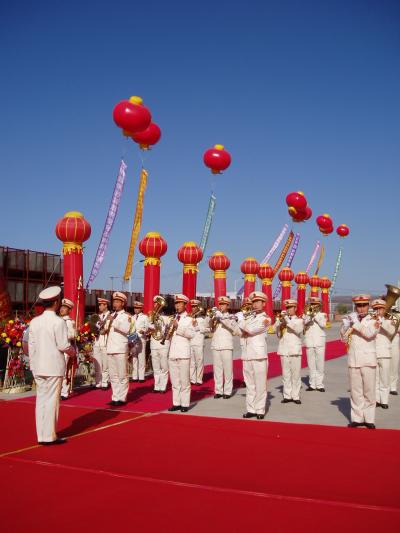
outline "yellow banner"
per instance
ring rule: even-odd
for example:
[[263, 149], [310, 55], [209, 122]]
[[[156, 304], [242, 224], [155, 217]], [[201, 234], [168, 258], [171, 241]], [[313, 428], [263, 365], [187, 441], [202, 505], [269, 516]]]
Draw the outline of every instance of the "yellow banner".
[[274, 267], [274, 271], [275, 273], [278, 271], [282, 264], [288, 252], [294, 237], [294, 235], [293, 231], [291, 231], [287, 239], [279, 257]]
[[142, 220], [143, 206], [144, 194], [147, 186], [147, 182], [148, 172], [143, 168], [142, 168], [136, 207], [134, 221], [132, 230], [129, 250], [125, 269], [124, 278], [125, 281], [129, 280], [131, 276], [134, 256], [135, 247], [138, 239], [141, 227]]
[[316, 270], [314, 274], [314, 275], [318, 275], [319, 271], [323, 261], [325, 253], [325, 249], [324, 245], [322, 245], [319, 258], [318, 261]]

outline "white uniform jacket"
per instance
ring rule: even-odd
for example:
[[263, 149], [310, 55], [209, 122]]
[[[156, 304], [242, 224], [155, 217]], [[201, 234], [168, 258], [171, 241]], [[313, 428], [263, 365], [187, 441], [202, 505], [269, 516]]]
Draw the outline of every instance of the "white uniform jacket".
[[303, 316], [305, 328], [304, 338], [305, 340], [305, 346], [308, 348], [317, 347], [321, 347], [325, 345], [326, 341], [326, 334], [325, 330], [327, 322], [327, 317], [325, 313], [319, 312], [315, 314], [314, 319], [306, 315]]
[[[158, 341], [153, 338], [153, 336], [150, 336], [150, 350], [161, 349], [169, 348], [170, 341], [166, 340], [164, 344], [162, 346], [161, 341], [162, 339]], [[171, 319], [171, 318], [164, 315], [160, 315], [159, 317], [162, 321], [164, 325], [163, 328], [162, 333], [164, 334], [166, 326], [168, 325]], [[152, 329], [152, 325], [149, 321], [148, 328], [150, 332]]]
[[[304, 320], [296, 316], [289, 316], [287, 315], [281, 319], [286, 323], [286, 331], [280, 339], [277, 353], [282, 356], [289, 355], [302, 355], [302, 334], [304, 326]], [[281, 323], [279, 319], [274, 323], [274, 328], [277, 332]]]
[[130, 330], [131, 322], [131, 317], [124, 309], [116, 313], [114, 313], [110, 316], [111, 324], [109, 322], [106, 326], [107, 331], [109, 330], [107, 341], [107, 354], [128, 354], [128, 340], [127, 336]]
[[267, 342], [267, 336], [268, 328], [271, 322], [271, 321], [264, 311], [250, 317], [246, 320], [244, 318], [237, 323], [242, 332], [248, 335], [243, 338], [242, 351], [241, 359], [244, 360], [267, 359], [268, 355]]
[[352, 320], [352, 324], [346, 319], [343, 320], [343, 325], [341, 329], [341, 333], [342, 337], [351, 326], [353, 329], [348, 354], [348, 366], [354, 368], [358, 368], [366, 366], [376, 366], [376, 338], [378, 330], [375, 326], [376, 319], [368, 315], [366, 316], [360, 321], [357, 313], [352, 313], [351, 316]]
[[68, 340], [71, 341], [75, 341], [77, 333], [76, 328], [75, 321], [71, 319], [72, 318], [68, 315], [62, 317], [65, 322], [67, 326], [67, 330]]
[[42, 315], [35, 318], [30, 322], [29, 333], [29, 348], [30, 366], [33, 374], [39, 376], [47, 376], [60, 377], [64, 375], [66, 368], [64, 353], [71, 356], [75, 354], [75, 350], [69, 342], [68, 337], [66, 322], [53, 311], [49, 310], [45, 310]]
[[392, 356], [391, 350], [392, 346], [392, 337], [395, 332], [395, 327], [390, 319], [382, 318], [381, 321], [381, 326], [377, 333], [376, 340], [376, 353], [378, 359], [383, 358], [391, 358]]
[[195, 335], [191, 340], [190, 343], [191, 346], [197, 346], [202, 347], [204, 346], [204, 342], [205, 334], [210, 331], [209, 326], [209, 320], [203, 317], [195, 317], [197, 318], [191, 320], [197, 320], [197, 327]]
[[[107, 335], [105, 334], [99, 334], [97, 338], [96, 338], [94, 342], [94, 346], [99, 346], [97, 347], [105, 348], [107, 343]], [[104, 325], [103, 330], [106, 330], [106, 326], [107, 320], [108, 320], [110, 315], [110, 311], [106, 311], [106, 312], [99, 315], [100, 319], [97, 323], [96, 325], [99, 329], [100, 328], [102, 322]]]
[[[133, 315], [131, 318], [131, 332], [137, 332], [141, 340], [144, 342], [147, 340], [146, 332], [148, 328], [149, 324], [149, 319], [147, 315], [143, 313], [139, 313], [138, 315]], [[134, 328], [132, 326], [133, 324]]]
[[170, 341], [169, 358], [174, 360], [181, 359], [190, 359], [191, 355], [190, 344], [190, 340], [194, 337], [196, 332], [194, 327], [192, 325], [192, 319], [186, 312], [182, 312], [179, 317], [178, 327], [173, 334]]
[[211, 345], [211, 349], [218, 350], [233, 350], [233, 335], [240, 335], [240, 331], [237, 324], [235, 320], [231, 319], [229, 313], [221, 313], [222, 319], [217, 323], [216, 328], [213, 334]]

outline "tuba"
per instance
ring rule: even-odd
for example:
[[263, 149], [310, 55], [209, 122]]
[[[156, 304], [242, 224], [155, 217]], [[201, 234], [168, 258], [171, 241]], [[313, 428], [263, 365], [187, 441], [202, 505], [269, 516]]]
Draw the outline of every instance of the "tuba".
[[386, 283], [387, 293], [385, 299], [386, 303], [385, 312], [385, 317], [393, 321], [395, 328], [395, 332], [393, 335], [391, 340], [393, 340], [399, 329], [400, 325], [400, 312], [392, 310], [392, 306], [393, 307], [400, 296], [400, 288]]
[[157, 296], [154, 300], [154, 305], [153, 310], [149, 313], [149, 317], [150, 323], [154, 326], [154, 330], [151, 331], [151, 337], [157, 341], [161, 341], [163, 338], [164, 323], [160, 315], [161, 310], [166, 306], [166, 301], [162, 296]]

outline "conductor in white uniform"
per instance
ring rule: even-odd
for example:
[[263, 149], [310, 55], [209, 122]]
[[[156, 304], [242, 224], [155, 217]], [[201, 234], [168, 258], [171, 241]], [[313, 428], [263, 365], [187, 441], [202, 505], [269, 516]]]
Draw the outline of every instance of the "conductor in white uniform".
[[71, 357], [75, 357], [75, 349], [68, 340], [67, 326], [64, 320], [56, 314], [60, 304], [61, 287], [54, 286], [43, 290], [39, 295], [42, 305], [45, 309], [42, 315], [35, 318], [30, 322], [29, 335], [29, 348], [30, 366], [37, 386], [36, 401], [36, 426], [38, 443], [44, 445], [61, 444], [65, 443], [66, 439], [57, 438], [56, 427], [58, 417], [61, 386], [66, 367], [64, 353]]

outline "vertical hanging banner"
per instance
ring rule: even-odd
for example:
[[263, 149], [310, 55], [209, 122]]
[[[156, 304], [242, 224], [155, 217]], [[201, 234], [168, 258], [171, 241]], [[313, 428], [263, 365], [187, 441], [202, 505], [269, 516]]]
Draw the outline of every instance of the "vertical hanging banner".
[[[300, 238], [300, 234], [296, 232], [296, 235], [294, 239], [293, 245], [290, 252], [288, 260], [286, 264], [287, 267], [291, 267], [294, 258], [298, 248]], [[281, 287], [281, 283], [280, 281], [274, 292], [273, 296], [274, 300], [278, 295], [280, 293]]]
[[277, 261], [274, 266], [274, 271], [275, 273], [280, 269], [292, 243], [294, 236], [294, 235], [293, 231], [290, 231], [290, 233], [287, 239], [279, 257]]
[[334, 273], [332, 279], [332, 283], [329, 292], [329, 298], [334, 288], [336, 281], [336, 280], [340, 267], [342, 255], [342, 248], [339, 248], [339, 250], [336, 262]]
[[105, 257], [111, 232], [118, 210], [122, 194], [126, 176], [127, 165], [122, 158], [121, 162], [108, 212], [100, 242], [96, 254], [89, 278], [87, 283], [86, 288], [93, 282], [99, 271], [102, 263]]
[[311, 256], [310, 260], [306, 269], [306, 273], [308, 274], [309, 273], [316, 258], [320, 247], [320, 241], [317, 241], [313, 252]]
[[124, 280], [127, 281], [129, 280], [131, 276], [134, 256], [134, 252], [140, 231], [141, 227], [143, 210], [143, 206], [144, 194], [147, 186], [147, 182], [148, 172], [142, 167], [139, 186], [139, 190], [137, 200], [134, 221], [131, 236], [131, 240], [126, 264], [124, 276]]
[[212, 192], [211, 194], [207, 214], [205, 223], [200, 243], [200, 247], [204, 255], [207, 244], [211, 227], [216, 205], [216, 197]]
[[314, 275], [317, 276], [321, 267], [324, 257], [325, 253], [325, 249], [324, 245], [322, 245], [319, 258], [318, 260], [317, 267], [315, 271]]

